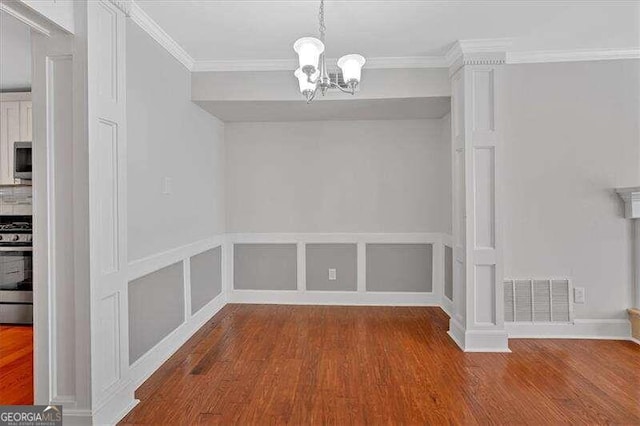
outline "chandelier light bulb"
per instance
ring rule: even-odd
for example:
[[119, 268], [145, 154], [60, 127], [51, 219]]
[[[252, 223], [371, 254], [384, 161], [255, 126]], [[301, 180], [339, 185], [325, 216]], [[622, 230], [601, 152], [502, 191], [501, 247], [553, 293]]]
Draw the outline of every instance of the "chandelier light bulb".
[[317, 72], [320, 56], [324, 51], [324, 44], [319, 39], [312, 37], [304, 37], [299, 39], [295, 42], [293, 47], [298, 56], [300, 69], [309, 76]]
[[362, 55], [356, 54], [350, 54], [341, 57], [337, 62], [338, 67], [340, 67], [342, 71], [343, 75], [343, 80], [348, 84], [358, 84], [361, 79], [361, 72], [362, 68], [366, 61]]
[[[316, 81], [320, 73], [316, 69], [316, 72], [310, 76], [303, 72], [302, 68], [298, 68], [294, 73], [295, 77], [298, 79], [300, 92], [306, 96], [307, 92], [314, 92], [316, 88]], [[309, 78], [311, 81], [310, 83]]]

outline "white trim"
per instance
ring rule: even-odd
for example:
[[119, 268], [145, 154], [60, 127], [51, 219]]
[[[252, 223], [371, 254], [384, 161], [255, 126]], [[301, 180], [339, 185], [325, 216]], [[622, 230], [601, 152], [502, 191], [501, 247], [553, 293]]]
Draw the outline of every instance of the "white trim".
[[[268, 59], [266, 60], [196, 60], [193, 65], [192, 72], [223, 72], [262, 71], [294, 71], [298, 66], [296, 59]], [[444, 56], [415, 56], [413, 57], [379, 57], [367, 58], [366, 67], [368, 69], [436, 68], [446, 68], [447, 64]], [[337, 62], [337, 58], [327, 58], [326, 60], [329, 64], [333, 64]]]
[[241, 290], [233, 289], [229, 295], [229, 303], [260, 304], [279, 304], [312, 305], [389, 306], [440, 306], [440, 297], [433, 292], [373, 292], [341, 291], [308, 291], [302, 292], [295, 290]]
[[[513, 43], [512, 39], [502, 38], [498, 39], [480, 39], [458, 40], [445, 55], [439, 56], [372, 57], [367, 59], [366, 69], [448, 68], [463, 55], [478, 55], [502, 52], [506, 54], [506, 64], [553, 62], [634, 59], [640, 58], [640, 48], [547, 51], [508, 52]], [[191, 72], [231, 72], [254, 71], [293, 71], [298, 67], [296, 59], [249, 59], [245, 60], [195, 59], [134, 1], [131, 0], [128, 16]], [[327, 58], [328, 63], [336, 63], [336, 58]], [[47, 31], [47, 29], [34, 27], [39, 31]], [[3, 9], [8, 7], [2, 3]]]
[[451, 318], [453, 317], [454, 308], [453, 303], [453, 301], [448, 299], [448, 297], [443, 294], [440, 306], [443, 311]]
[[236, 243], [296, 243], [303, 242], [308, 244], [313, 243], [396, 243], [400, 244], [421, 243], [440, 243], [442, 237], [442, 233], [229, 233], [227, 236], [229, 242]]
[[639, 345], [640, 345], [640, 340], [633, 338], [635, 337], [630, 337], [629, 339], [630, 341]]
[[217, 247], [223, 245], [225, 237], [222, 233], [213, 237], [201, 240], [156, 254], [140, 259], [133, 261], [128, 264], [128, 281], [131, 281], [166, 267], [200, 253]]
[[623, 201], [625, 206], [625, 218], [631, 219], [635, 219], [640, 218], [640, 187], [629, 187], [627, 188], [620, 188], [616, 189], [616, 192]]
[[[440, 306], [444, 286], [443, 255], [442, 240], [447, 237], [440, 233], [236, 233], [227, 235], [229, 249], [233, 250], [234, 244], [254, 244], [258, 243], [277, 244], [296, 244], [297, 248], [297, 286], [296, 290], [242, 290], [233, 288], [233, 264], [228, 268], [229, 272], [226, 278], [230, 301], [236, 303], [310, 304], [324, 305], [417, 306]], [[407, 244], [430, 244], [432, 248], [432, 288], [430, 292], [370, 292], [366, 290], [366, 245], [372, 243]], [[306, 245], [314, 243], [342, 243], [357, 244], [357, 291], [310, 291], [306, 289]], [[228, 257], [233, 258], [232, 250]]]
[[66, 426], [85, 425], [92, 424], [92, 420], [91, 411], [87, 409], [73, 409], [63, 408], [63, 424]]
[[576, 339], [600, 339], [623, 340], [629, 340], [631, 335], [631, 328], [630, 321], [625, 319], [576, 319], [571, 323], [532, 323], [528, 322], [524, 323], [505, 323], [505, 328], [510, 338], [553, 338]]
[[32, 99], [32, 94], [29, 90], [29, 92], [6, 92], [0, 93], [0, 102], [9, 101], [31, 101]]
[[625, 49], [606, 49], [584, 50], [533, 51], [523, 52], [507, 52], [507, 64], [534, 63], [545, 63], [564, 62], [587, 61], [614, 60], [629, 59], [640, 59], [640, 48], [629, 48]]
[[130, 8], [130, 18], [142, 29], [146, 32], [191, 72], [194, 66], [194, 59], [167, 33], [147, 14], [137, 5], [135, 1], [132, 1]]
[[[26, 9], [25, 12], [18, 10], [14, 7], [12, 7], [4, 2], [0, 2], [0, 11], [5, 12], [9, 15], [15, 18], [28, 26], [35, 31], [40, 33], [48, 37], [50, 37], [55, 29], [51, 24], [46, 26], [35, 21], [34, 18], [41, 15], [39, 13], [31, 11], [30, 9]], [[32, 15], [31, 17], [27, 15]]]
[[506, 38], [500, 38], [498, 39], [480, 39], [458, 40], [453, 45], [446, 53], [444, 57], [446, 66], [450, 67], [459, 59], [466, 55], [477, 54], [488, 54], [498, 52], [506, 52], [514, 42], [510, 39]]
[[508, 346], [508, 338], [507, 333], [503, 330], [494, 330], [490, 329], [482, 330], [465, 330], [464, 326], [458, 322], [455, 318], [450, 318], [450, 328], [447, 333], [454, 342], [465, 352], [495, 352], [510, 353], [511, 351]]

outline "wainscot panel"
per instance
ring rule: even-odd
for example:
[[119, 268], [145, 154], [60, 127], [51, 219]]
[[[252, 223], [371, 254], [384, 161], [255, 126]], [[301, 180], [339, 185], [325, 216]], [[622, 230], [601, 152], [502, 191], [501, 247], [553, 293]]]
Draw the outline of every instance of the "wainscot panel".
[[129, 359], [131, 364], [179, 326], [184, 320], [184, 298], [183, 275], [183, 263], [179, 262], [137, 279], [130, 282], [128, 288], [129, 312]]
[[222, 291], [222, 246], [217, 247], [194, 256], [190, 258], [191, 296], [191, 313], [194, 314], [209, 302]]
[[234, 275], [234, 288], [242, 290], [297, 290], [297, 244], [235, 244], [233, 265]]
[[411, 292], [431, 292], [433, 288], [433, 244], [366, 244], [366, 291]]
[[[357, 291], [357, 244], [306, 244], [306, 289], [314, 291]], [[329, 269], [335, 269], [335, 277], [330, 277]]]

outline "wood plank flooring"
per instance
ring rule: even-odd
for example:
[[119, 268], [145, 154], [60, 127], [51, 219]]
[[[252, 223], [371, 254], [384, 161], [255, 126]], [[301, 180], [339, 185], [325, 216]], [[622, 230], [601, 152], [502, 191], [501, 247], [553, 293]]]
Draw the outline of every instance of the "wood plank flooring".
[[640, 424], [640, 345], [622, 341], [554, 340], [510, 340], [511, 354], [465, 354], [447, 337], [448, 317], [439, 308], [343, 307], [262, 305], [227, 305], [137, 390], [139, 405], [123, 419], [122, 424], [230, 424], [253, 425], [284, 424], [298, 425], [465, 424]]
[[33, 326], [0, 325], [0, 405], [33, 405]]

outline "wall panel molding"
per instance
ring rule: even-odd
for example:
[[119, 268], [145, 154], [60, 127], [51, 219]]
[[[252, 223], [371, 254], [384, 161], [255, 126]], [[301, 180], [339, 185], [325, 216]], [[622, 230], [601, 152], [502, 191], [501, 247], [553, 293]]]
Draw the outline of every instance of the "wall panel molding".
[[[228, 292], [228, 300], [232, 303], [273, 303], [339, 305], [373, 305], [440, 306], [443, 297], [444, 281], [443, 241], [450, 243], [452, 239], [450, 235], [439, 233], [235, 233], [227, 234], [228, 256], [233, 256], [233, 244], [297, 244], [297, 275], [298, 281], [297, 290], [247, 290], [234, 288], [233, 259], [227, 259], [227, 271], [225, 287]], [[366, 250], [367, 244], [428, 244], [432, 246], [432, 292], [389, 291], [366, 291]], [[305, 285], [306, 271], [306, 244], [355, 244], [357, 248], [357, 291], [329, 291], [307, 290]]]

